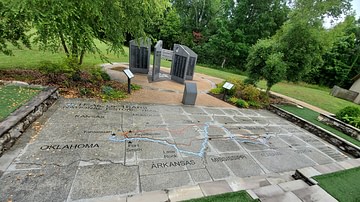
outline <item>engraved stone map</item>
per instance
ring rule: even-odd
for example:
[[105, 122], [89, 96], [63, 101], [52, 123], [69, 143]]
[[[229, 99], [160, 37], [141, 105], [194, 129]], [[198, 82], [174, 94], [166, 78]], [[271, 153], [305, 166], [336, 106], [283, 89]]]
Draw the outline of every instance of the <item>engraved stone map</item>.
[[114, 195], [126, 195], [165, 189], [235, 177], [244, 177], [298, 170], [298, 168], [344, 160], [348, 158], [332, 146], [304, 130], [266, 110], [258, 110], [188, 106], [139, 104], [116, 102], [94, 102], [75, 99], [61, 99], [51, 108], [40, 122], [27, 132], [28, 142], [22, 143], [23, 147], [17, 149], [17, 156], [0, 178], [1, 202], [13, 195], [17, 197], [15, 201], [70, 201]]

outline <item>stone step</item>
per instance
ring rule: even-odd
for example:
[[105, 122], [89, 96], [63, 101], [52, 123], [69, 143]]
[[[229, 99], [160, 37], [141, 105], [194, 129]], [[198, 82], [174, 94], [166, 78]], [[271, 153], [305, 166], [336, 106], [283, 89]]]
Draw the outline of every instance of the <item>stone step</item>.
[[303, 201], [306, 202], [334, 202], [338, 201], [320, 187], [318, 185], [314, 185], [306, 188], [293, 191], [294, 194]]
[[279, 187], [281, 188], [286, 192], [293, 191], [301, 189], [307, 188], [310, 186], [302, 180], [293, 180], [295, 181], [291, 181], [278, 184]]
[[[291, 180], [293, 181], [282, 182], [282, 183], [265, 186], [257, 188], [251, 190], [251, 192], [253, 192], [255, 196], [261, 199], [261, 201], [302, 201], [292, 193], [291, 192], [293, 191], [305, 189], [309, 187], [309, 185], [303, 181], [301, 180]], [[289, 199], [294, 199], [292, 200]]]
[[230, 178], [226, 180], [232, 189], [233, 191], [246, 190], [254, 189], [270, 185], [274, 185], [286, 182], [293, 181], [294, 179], [291, 175], [295, 172], [291, 171], [293, 172], [289, 172], [277, 174], [271, 174], [256, 176], [247, 177], [241, 178], [237, 177], [233, 178]]
[[283, 189], [282, 189], [277, 185], [268, 185], [270, 186], [266, 186], [258, 188], [252, 190], [261, 200], [265, 198], [269, 198], [284, 194], [285, 193]]
[[298, 198], [294, 193], [290, 192], [285, 192], [285, 193], [266, 198], [261, 198], [261, 201], [264, 202], [302, 202], [301, 199]]

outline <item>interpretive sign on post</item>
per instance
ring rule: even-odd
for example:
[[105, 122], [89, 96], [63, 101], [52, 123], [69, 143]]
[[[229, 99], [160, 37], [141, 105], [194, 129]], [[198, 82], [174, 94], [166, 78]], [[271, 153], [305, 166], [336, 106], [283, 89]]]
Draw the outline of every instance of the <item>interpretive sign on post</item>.
[[226, 96], [228, 90], [233, 89], [231, 88], [235, 85], [234, 84], [227, 82], [225, 82], [223, 86], [224, 90], [225, 89], [223, 97], [223, 100], [225, 100]]
[[223, 88], [224, 88], [228, 90], [230, 90], [234, 85], [234, 84], [227, 82], [225, 82], [223, 86]]
[[124, 69], [123, 71], [127, 77], [128, 79], [128, 93], [131, 94], [131, 80], [134, 76], [134, 75], [131, 71], [130, 69]]
[[161, 60], [162, 52], [162, 47], [163, 41], [161, 40], [159, 40], [155, 46], [154, 49], [153, 67], [152, 72], [152, 81], [155, 81], [159, 79], [160, 73]]
[[151, 43], [149, 38], [142, 39], [144, 38], [139, 39], [130, 41], [129, 66], [130, 70], [135, 73], [142, 73], [147, 74], [149, 70], [150, 66], [150, 63], [151, 47], [150, 48]]

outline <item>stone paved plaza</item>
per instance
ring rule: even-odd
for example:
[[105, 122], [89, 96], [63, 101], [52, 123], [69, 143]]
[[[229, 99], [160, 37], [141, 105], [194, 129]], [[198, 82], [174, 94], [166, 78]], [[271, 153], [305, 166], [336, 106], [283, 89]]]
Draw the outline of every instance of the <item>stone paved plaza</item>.
[[20, 141], [14, 148], [14, 155], [5, 168], [0, 179], [0, 201], [11, 199], [15, 201], [72, 201], [110, 196], [123, 196], [158, 190], [169, 189], [177, 187], [237, 177], [255, 176], [290, 171], [305, 167], [330, 163], [345, 160], [349, 158], [334, 147], [291, 123], [265, 110], [169, 105], [158, 105], [111, 102], [104, 103], [72, 99], [60, 99], [45, 115], [40, 122], [36, 122], [31, 130], [24, 134], [29, 138]]

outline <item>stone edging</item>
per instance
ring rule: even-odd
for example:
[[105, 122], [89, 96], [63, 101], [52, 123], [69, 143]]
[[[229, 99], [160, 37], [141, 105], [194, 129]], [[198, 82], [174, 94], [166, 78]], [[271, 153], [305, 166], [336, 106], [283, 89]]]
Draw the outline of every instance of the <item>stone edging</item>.
[[21, 136], [24, 131], [38, 118], [58, 99], [59, 95], [58, 90], [57, 92], [58, 87], [47, 87], [38, 94], [38, 95], [34, 97], [29, 101], [14, 112], [10, 114], [7, 118], [0, 123], [0, 157], [5, 149], [12, 146], [17, 138]]
[[343, 151], [351, 155], [356, 158], [360, 158], [360, 147], [357, 146], [349, 142], [342, 138], [337, 136], [326, 130], [315, 125], [293, 114], [279, 108], [274, 105], [270, 105], [268, 109], [269, 110], [274, 113], [281, 117], [286, 119], [291, 122], [299, 126], [304, 129], [321, 138], [337, 147]]
[[360, 141], [360, 130], [357, 128], [343, 122], [331, 116], [329, 116], [325, 114], [320, 113], [318, 120], [325, 123], [326, 124], [336, 128], [346, 134]]

